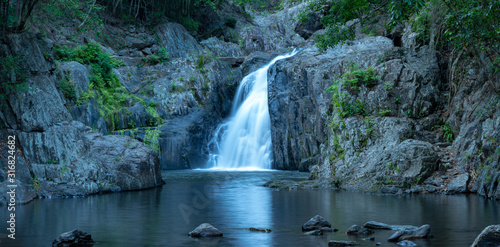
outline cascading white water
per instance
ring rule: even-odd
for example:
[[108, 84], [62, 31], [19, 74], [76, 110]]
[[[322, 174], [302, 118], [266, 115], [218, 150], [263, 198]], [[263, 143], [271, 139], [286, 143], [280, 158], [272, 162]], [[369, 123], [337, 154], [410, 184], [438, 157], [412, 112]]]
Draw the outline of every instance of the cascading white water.
[[213, 139], [209, 143], [210, 154], [207, 166], [219, 169], [270, 169], [272, 160], [272, 150], [270, 118], [268, 108], [267, 73], [269, 67], [279, 60], [290, 57], [296, 54], [296, 51], [291, 53], [276, 57], [268, 64], [256, 71], [244, 77], [238, 88], [230, 118], [216, 129]]

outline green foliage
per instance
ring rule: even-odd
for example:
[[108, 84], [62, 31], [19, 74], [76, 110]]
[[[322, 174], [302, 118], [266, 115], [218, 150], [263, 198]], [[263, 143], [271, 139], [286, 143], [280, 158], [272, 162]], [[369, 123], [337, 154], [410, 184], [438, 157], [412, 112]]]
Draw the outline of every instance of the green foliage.
[[453, 142], [455, 138], [455, 134], [450, 125], [448, 121], [446, 121], [444, 125], [440, 126], [435, 126], [434, 128], [438, 127], [441, 131], [441, 133], [444, 139], [448, 142]]
[[[81, 46], [77, 47], [73, 50], [61, 47], [56, 47], [54, 51], [56, 60], [67, 61], [76, 61], [81, 63], [90, 65], [92, 68], [90, 79], [91, 80], [90, 91], [82, 94], [76, 103], [78, 105], [83, 104], [91, 98], [95, 99], [99, 105], [99, 114], [106, 120], [109, 131], [115, 131], [121, 120], [119, 117], [126, 114], [130, 112], [125, 106], [134, 104], [138, 102], [146, 107], [147, 113], [152, 116], [151, 121], [147, 124], [154, 125], [158, 125], [163, 123], [163, 121], [154, 107], [146, 105], [145, 101], [130, 93], [126, 88], [122, 86], [118, 78], [112, 71], [112, 69], [125, 64], [121, 61], [116, 60], [101, 50], [99, 46], [93, 43], [89, 43], [85, 46]], [[166, 52], [158, 53], [166, 58]]]
[[112, 73], [112, 69], [121, 66], [125, 65], [123, 61], [115, 59], [102, 51], [99, 45], [91, 42], [84, 46], [79, 46], [72, 50], [68, 48], [57, 46], [54, 49], [54, 56], [56, 60], [65, 61], [76, 61], [80, 63], [90, 65], [92, 68], [90, 79], [92, 86], [99, 88], [115, 88], [120, 86], [120, 82], [114, 73]]
[[355, 93], [359, 91], [359, 87], [363, 85], [370, 87], [376, 84], [378, 78], [374, 69], [370, 67], [365, 70], [360, 70], [357, 65], [351, 63], [349, 71], [343, 75], [342, 75], [340, 80], [334, 80], [333, 84], [326, 90], [333, 93], [332, 102], [333, 106], [338, 112], [341, 118], [358, 115], [365, 116], [366, 114], [364, 107], [364, 103], [358, 99], [354, 100], [350, 99], [350, 95], [349, 92]]
[[190, 17], [183, 17], [180, 19], [180, 23], [189, 31], [194, 31], [194, 32], [198, 31], [199, 27], [200, 27], [201, 23], [197, 21]]
[[351, 90], [358, 91], [360, 86], [363, 85], [370, 87], [374, 86], [378, 80], [375, 69], [373, 67], [369, 67], [364, 70], [360, 70], [358, 66], [351, 62], [350, 68], [348, 72], [341, 76], [344, 80], [344, 84], [347, 89]]
[[39, 191], [40, 185], [40, 181], [38, 179], [34, 178], [33, 179], [33, 187], [35, 190], [37, 194]]
[[157, 54], [155, 54], [145, 57], [142, 58], [142, 63], [138, 66], [141, 67], [148, 65], [153, 65], [166, 62], [167, 60], [168, 62], [168, 55], [169, 55], [165, 48], [160, 48], [162, 49], [159, 49]]
[[160, 151], [159, 135], [161, 134], [161, 130], [158, 128], [148, 128], [145, 133], [144, 139], [144, 143], [149, 146], [152, 150], [159, 154], [160, 154], [161, 149]]
[[446, 28], [444, 35], [450, 41], [455, 48], [468, 50], [471, 49], [477, 49], [485, 51], [493, 50], [498, 55], [500, 51], [499, 49], [500, 39], [500, 1], [494, 0], [486, 0], [482, 1], [470, 0], [443, 0], [448, 8], [449, 11], [445, 18]]
[[333, 137], [333, 148], [334, 152], [330, 158], [330, 164], [332, 164], [336, 162], [336, 161], [344, 158], [345, 156], [344, 150], [340, 144], [340, 139], [338, 135], [336, 133]]
[[74, 83], [71, 81], [70, 81], [68, 77], [64, 77], [63, 79], [59, 81], [59, 85], [63, 94], [65, 98], [71, 101], [76, 101], [76, 93]]
[[68, 169], [68, 165], [64, 162], [62, 162], [60, 170], [61, 175], [65, 173]]
[[95, 29], [103, 24], [103, 22], [99, 16], [100, 11], [104, 9], [104, 7], [98, 4], [96, 4], [94, 0], [53, 0], [49, 1], [43, 1], [43, 4], [39, 5], [36, 11], [37, 13], [34, 20], [43, 24], [46, 22], [50, 22], [55, 23], [58, 19], [64, 22], [73, 21], [77, 21], [77, 29], [80, 31], [85, 31], [88, 29]]
[[[324, 51], [329, 47], [333, 47], [347, 42], [355, 37], [354, 26], [359, 22], [362, 26], [367, 21], [377, 18], [382, 12], [388, 13], [391, 18], [389, 26], [393, 27], [408, 19], [424, 6], [425, 0], [338, 0], [334, 1], [326, 0], [312, 0], [307, 7], [298, 14], [297, 18], [303, 22], [308, 20], [316, 13], [322, 14], [321, 22], [325, 25], [326, 29], [324, 34], [316, 36], [317, 46], [320, 51]], [[355, 21], [349, 25], [345, 25], [349, 21]]]
[[237, 21], [235, 18], [227, 18], [225, 21], [225, 25], [231, 28], [235, 28]]
[[1, 83], [0, 88], [0, 100], [5, 99], [10, 95], [19, 93], [23, 92], [27, 92], [28, 88], [26, 84], [26, 80], [28, 73], [21, 65], [21, 57], [17, 56], [13, 57], [10, 55], [5, 55], [0, 61], [0, 79]]
[[379, 113], [380, 116], [390, 116], [392, 111], [389, 109], [382, 109], [384, 110], [380, 110]]

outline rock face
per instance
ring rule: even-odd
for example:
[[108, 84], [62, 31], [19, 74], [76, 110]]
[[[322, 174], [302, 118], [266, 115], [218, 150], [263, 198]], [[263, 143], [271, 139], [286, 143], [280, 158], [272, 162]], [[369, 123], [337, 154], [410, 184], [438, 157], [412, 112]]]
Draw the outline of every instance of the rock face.
[[470, 247], [488, 247], [499, 246], [500, 244], [500, 225], [493, 225], [486, 227], [478, 236]]
[[[404, 192], [403, 186], [422, 182], [436, 171], [439, 157], [434, 145], [439, 139], [432, 129], [438, 122], [437, 113], [444, 101], [438, 97], [441, 87], [440, 75], [435, 52], [424, 48], [418, 51], [409, 51], [392, 45], [392, 41], [383, 37], [372, 37], [354, 41], [348, 46], [337, 47], [320, 54], [313, 48], [306, 48], [297, 55], [286, 60], [279, 61], [269, 69], [269, 100], [274, 161], [273, 168], [282, 169], [296, 169], [307, 171], [312, 165], [318, 165], [312, 178], [336, 180], [339, 187], [351, 190], [390, 193]], [[373, 67], [379, 77], [378, 84], [369, 87], [362, 85], [356, 90], [349, 90], [341, 86], [339, 90], [343, 90], [348, 99], [342, 104], [362, 107], [362, 113], [341, 113], [338, 107], [333, 107], [331, 98], [332, 94], [326, 90], [345, 73], [356, 70], [363, 71], [369, 67]]]
[[200, 225], [197, 228], [187, 234], [190, 236], [196, 238], [215, 237], [221, 237], [224, 235], [219, 230], [208, 223], [204, 223]]
[[331, 226], [331, 224], [325, 219], [321, 216], [317, 215], [315, 216], [302, 225], [302, 231], [311, 231], [319, 229], [323, 227], [327, 227], [330, 228]]
[[[2, 107], [0, 120], [3, 127], [0, 131], [1, 137], [16, 136], [16, 181], [18, 188], [16, 195], [21, 203], [28, 202], [37, 196], [48, 197], [86, 195], [103, 191], [119, 191], [149, 188], [163, 184], [157, 155], [143, 143], [127, 137], [113, 136], [104, 136], [78, 121], [73, 121], [65, 105], [65, 100], [59, 90], [55, 73], [56, 67], [51, 57], [41, 54], [50, 54], [50, 43], [29, 33], [8, 36], [7, 44], [2, 44], [2, 51], [12, 56], [21, 58], [21, 65], [25, 71], [31, 71], [26, 83], [30, 90], [17, 92], [1, 102], [9, 107]], [[81, 64], [69, 63], [61, 66], [69, 78], [83, 83], [78, 85], [76, 90], [85, 90], [86, 84], [85, 68]], [[1, 188], [7, 188], [7, 163], [2, 160], [0, 174]], [[7, 202], [5, 189], [1, 189], [2, 193], [0, 204]], [[8, 146], [2, 145], [0, 152], [6, 154]]]
[[95, 243], [92, 239], [90, 234], [86, 232], [76, 229], [75, 230], [63, 233], [56, 238], [52, 243], [52, 247], [89, 247], [94, 245]]

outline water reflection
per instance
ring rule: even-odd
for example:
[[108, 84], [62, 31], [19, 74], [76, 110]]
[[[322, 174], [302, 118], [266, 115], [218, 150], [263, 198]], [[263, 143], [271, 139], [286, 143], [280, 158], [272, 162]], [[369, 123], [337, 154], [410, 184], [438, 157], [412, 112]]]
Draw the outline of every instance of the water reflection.
[[[37, 200], [26, 205], [18, 206], [16, 210], [16, 241], [6, 242], [6, 234], [0, 235], [0, 246], [50, 246], [55, 237], [63, 232], [78, 228], [91, 233], [98, 246], [303, 246], [327, 246], [328, 240], [358, 240], [362, 246], [373, 246], [373, 242], [347, 236], [343, 233], [350, 226], [372, 220], [393, 224], [405, 224], [416, 225], [431, 224], [434, 239], [414, 241], [421, 246], [469, 246], [482, 229], [488, 225], [500, 223], [499, 203], [474, 196], [453, 196], [431, 195], [394, 197], [325, 190], [301, 191], [276, 191], [260, 186], [266, 181], [278, 178], [302, 179], [307, 175], [295, 172], [275, 172], [169, 171], [164, 175], [167, 183], [164, 187], [151, 190], [91, 196], [84, 198]], [[306, 236], [301, 232], [301, 225], [317, 213], [323, 216], [341, 231], [320, 237]], [[208, 222], [223, 231], [225, 237], [215, 240], [199, 240], [188, 238], [187, 233], [203, 222]], [[374, 237], [385, 246], [398, 246], [385, 241], [392, 231], [377, 231]], [[249, 232], [248, 227], [261, 227], [274, 229], [272, 233]], [[0, 211], [0, 222], [7, 222], [7, 210], [4, 206]], [[180, 211], [180, 206], [191, 207], [187, 214]]]

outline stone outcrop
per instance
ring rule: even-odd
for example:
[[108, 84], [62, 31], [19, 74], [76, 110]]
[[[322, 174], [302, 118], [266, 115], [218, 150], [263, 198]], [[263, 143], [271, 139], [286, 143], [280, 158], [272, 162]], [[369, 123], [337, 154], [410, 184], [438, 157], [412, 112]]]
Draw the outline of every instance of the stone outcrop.
[[487, 227], [480, 233], [471, 246], [472, 247], [481, 247], [496, 246], [500, 245], [500, 225], [492, 225]]
[[[149, 188], [163, 184], [160, 171], [158, 156], [144, 144], [128, 137], [112, 136], [104, 136], [78, 121], [72, 121], [72, 117], [65, 105], [65, 100], [58, 87], [55, 64], [51, 57], [43, 54], [50, 54], [51, 43], [30, 33], [9, 35], [6, 43], [1, 45], [4, 52], [14, 57], [20, 57], [22, 69], [31, 73], [31, 77], [27, 78], [26, 84], [29, 90], [16, 92], [0, 103], [8, 107], [2, 107], [0, 120], [5, 127], [0, 130], [0, 136], [5, 140], [10, 136], [16, 136], [16, 172], [17, 196], [20, 203], [28, 202], [37, 196], [42, 197], [76, 196], [97, 193], [103, 191], [119, 191]], [[80, 64], [67, 64], [65, 70], [69, 77], [79, 81], [86, 81], [85, 70]], [[7, 178], [7, 161], [2, 159], [1, 164], [4, 169], [0, 170], [2, 194], [1, 205], [7, 201], [5, 190], [9, 182]], [[6, 154], [8, 150], [7, 145], [1, 145], [1, 153]], [[78, 84], [77, 90], [85, 90], [85, 83]]]
[[[363, 191], [377, 191], [387, 193], [407, 192], [402, 187], [423, 182], [437, 170], [439, 162], [438, 148], [434, 145], [440, 141], [440, 137], [432, 130], [439, 122], [438, 113], [443, 109], [444, 99], [439, 97], [442, 87], [440, 73], [435, 52], [425, 47], [417, 51], [394, 47], [391, 40], [381, 37], [372, 37], [351, 42], [351, 44], [331, 49], [321, 54], [312, 48], [308, 48], [291, 58], [276, 63], [269, 71], [269, 101], [273, 142], [274, 168], [308, 170], [313, 166], [319, 164], [314, 170], [313, 179], [334, 179], [341, 188]], [[340, 109], [332, 105], [332, 95], [327, 89], [346, 72], [373, 67], [379, 78], [377, 84], [369, 87], [361, 85], [359, 89], [350, 91], [343, 86], [339, 87], [349, 98], [342, 104], [360, 106], [362, 113], [340, 116]]]

